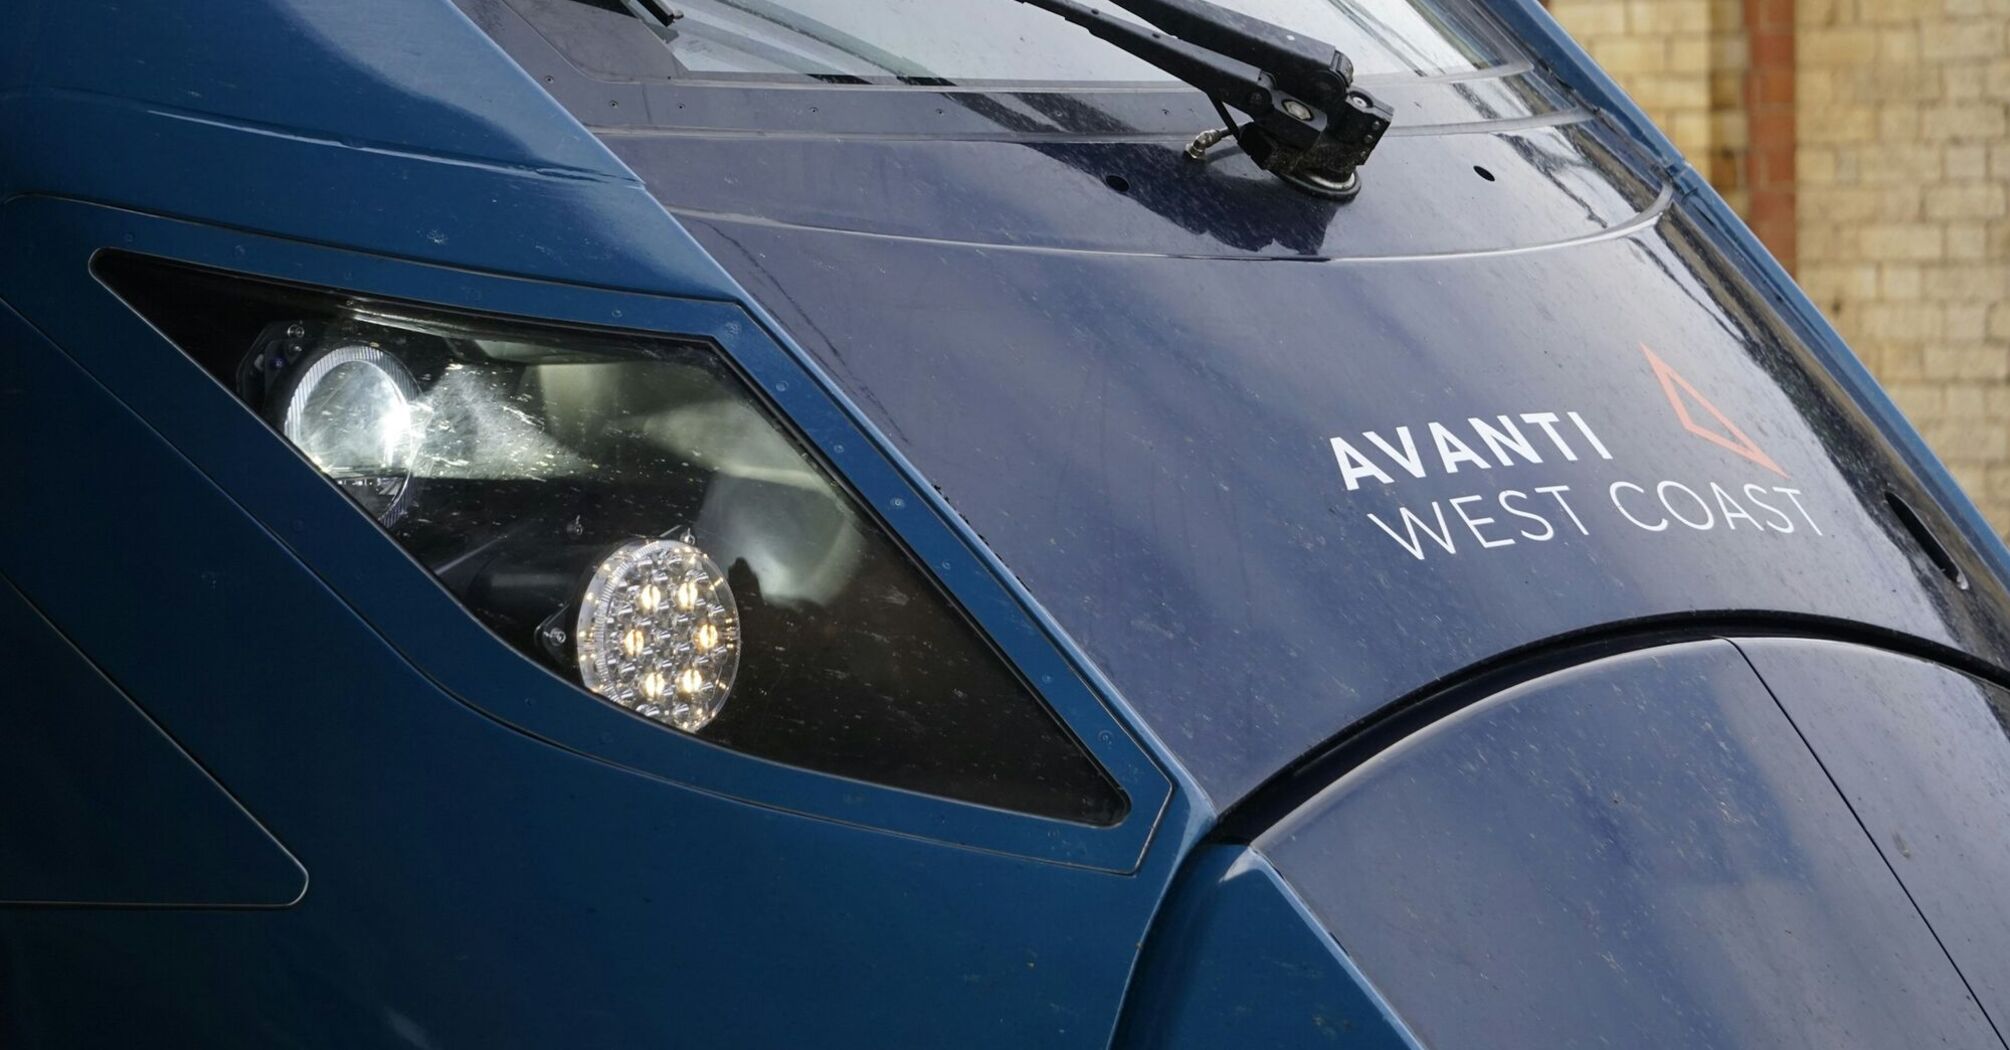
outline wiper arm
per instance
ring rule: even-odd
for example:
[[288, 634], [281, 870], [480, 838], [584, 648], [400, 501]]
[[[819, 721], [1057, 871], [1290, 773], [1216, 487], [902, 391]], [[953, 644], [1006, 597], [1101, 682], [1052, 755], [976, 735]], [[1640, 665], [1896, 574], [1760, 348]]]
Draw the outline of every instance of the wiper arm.
[[[1018, 0], [1057, 15], [1208, 94], [1250, 160], [1295, 187], [1327, 198], [1350, 199], [1360, 190], [1359, 168], [1380, 142], [1393, 117], [1390, 108], [1354, 85], [1352, 61], [1331, 45], [1203, 0], [1110, 0], [1149, 22], [1163, 33], [1106, 15], [1073, 0]], [[1240, 125], [1225, 110], [1230, 106], [1251, 118]], [[1205, 135], [1194, 148], [1204, 150]]]

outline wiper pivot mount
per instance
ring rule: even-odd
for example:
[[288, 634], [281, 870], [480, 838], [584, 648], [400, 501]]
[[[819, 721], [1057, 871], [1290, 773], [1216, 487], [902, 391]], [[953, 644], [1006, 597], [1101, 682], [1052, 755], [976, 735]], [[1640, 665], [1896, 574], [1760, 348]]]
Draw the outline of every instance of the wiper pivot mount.
[[1331, 45], [1203, 0], [1110, 0], [1114, 4], [1144, 19], [1161, 32], [1110, 16], [1073, 0], [1018, 0], [1054, 14], [1207, 93], [1217, 106], [1238, 109], [1250, 118], [1239, 125], [1224, 112], [1231, 133], [1256, 165], [1306, 192], [1335, 199], [1351, 199], [1360, 189], [1359, 169], [1379, 143], [1394, 117], [1389, 107], [1355, 85], [1352, 60]]

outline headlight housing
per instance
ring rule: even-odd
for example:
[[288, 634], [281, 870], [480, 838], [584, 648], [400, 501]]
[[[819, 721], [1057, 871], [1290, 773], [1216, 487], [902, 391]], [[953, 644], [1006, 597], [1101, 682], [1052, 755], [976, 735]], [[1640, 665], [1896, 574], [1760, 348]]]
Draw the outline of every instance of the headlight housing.
[[390, 520], [403, 505], [411, 470], [411, 460], [423, 429], [414, 425], [412, 409], [419, 392], [413, 379], [398, 359], [365, 342], [329, 347], [285, 372], [284, 381], [267, 399], [269, 414], [282, 433], [314, 464], [380, 520]]
[[493, 633], [555, 673], [663, 728], [792, 765], [950, 798], [1085, 823], [1114, 824], [1126, 810], [1123, 795], [1043, 703], [885, 529], [708, 342], [506, 320], [282, 285], [110, 252], [96, 262], [98, 275], [229, 388], [428, 570]]

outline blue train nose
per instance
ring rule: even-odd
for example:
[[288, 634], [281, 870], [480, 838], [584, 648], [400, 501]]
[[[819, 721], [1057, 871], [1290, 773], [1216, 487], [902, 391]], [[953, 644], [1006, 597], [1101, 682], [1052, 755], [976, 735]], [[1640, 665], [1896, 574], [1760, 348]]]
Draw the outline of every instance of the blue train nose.
[[1608, 657], [1538, 678], [1461, 707], [1357, 764], [1244, 848], [1219, 846], [1189, 878], [1154, 942], [1127, 1033], [1140, 1046], [1313, 1045], [1484, 1047], [1998, 1046], [1986, 1009], [2001, 1003], [2004, 939], [1985, 887], [2006, 869], [1988, 829], [2001, 822], [2000, 761], [1929, 777], [1946, 740], [1980, 738], [2002, 695], [1993, 687], [1924, 661], [1831, 642], [1707, 640]]

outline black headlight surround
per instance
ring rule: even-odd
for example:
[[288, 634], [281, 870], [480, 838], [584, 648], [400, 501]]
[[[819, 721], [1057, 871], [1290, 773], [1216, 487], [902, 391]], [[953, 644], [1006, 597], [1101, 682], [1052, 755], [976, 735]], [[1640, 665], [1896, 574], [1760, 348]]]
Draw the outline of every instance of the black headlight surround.
[[[769, 419], [786, 430], [816, 467], [848, 493], [842, 473], [818, 453], [818, 444], [796, 431], [765, 389], [740, 370], [716, 340], [655, 335], [632, 330], [509, 318], [373, 296], [330, 292], [303, 285], [151, 259], [122, 252], [104, 252], [94, 262], [96, 274], [218, 380], [250, 402], [278, 385], [257, 366], [251, 346], [275, 349], [310, 336], [313, 325], [347, 326], [412, 323], [470, 337], [493, 335], [618, 344], [653, 360], [706, 358], [744, 388]], [[978, 776], [975, 789], [944, 790], [915, 778], [929, 773], [910, 756], [878, 768], [821, 768], [794, 755], [765, 754], [726, 733], [705, 739], [800, 767], [1044, 817], [1098, 826], [1121, 824], [1129, 813], [1129, 800], [1031, 684], [934, 581], [894, 527], [854, 494], [860, 518], [879, 533], [951, 619], [971, 636], [1021, 692], [1029, 710], [1046, 720], [1094, 777], [1099, 790], [1085, 795], [1079, 776], [1067, 791], [1042, 797], [994, 787], [1026, 768], [1025, 755], [1009, 755]], [[521, 651], [538, 655], [522, 638], [504, 638]], [[973, 742], [984, 743], [988, 727], [974, 724]], [[1072, 791], [1084, 804], [1055, 801]], [[486, 624], [501, 636], [511, 625]], [[896, 495], [887, 504], [898, 511], [904, 502]], [[1042, 685], [1054, 687], [1053, 675], [1042, 675]], [[1106, 747], [1111, 739], [1107, 729], [1099, 734]], [[456, 592], [466, 606], [465, 586]]]

